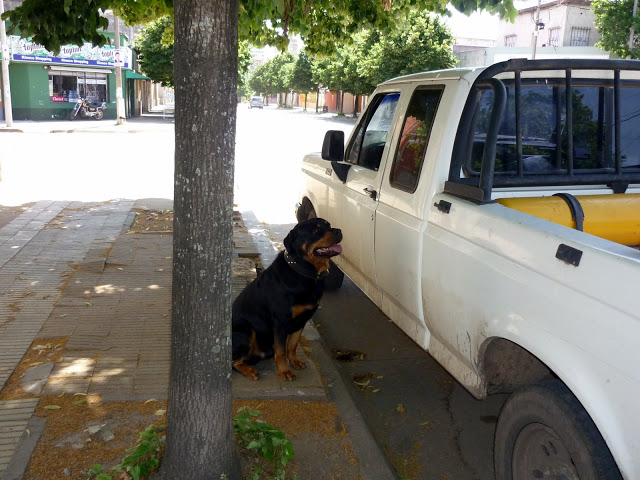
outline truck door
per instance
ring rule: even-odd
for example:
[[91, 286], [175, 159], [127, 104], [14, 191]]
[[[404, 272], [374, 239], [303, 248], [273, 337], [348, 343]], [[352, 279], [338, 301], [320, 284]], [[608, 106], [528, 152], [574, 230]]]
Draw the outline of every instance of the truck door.
[[[397, 142], [393, 145], [394, 151], [389, 154], [388, 166], [384, 175], [376, 214], [375, 237], [375, 258], [378, 288], [382, 294], [381, 309], [421, 346], [426, 347], [430, 338], [423, 319], [420, 282], [422, 263], [422, 234], [425, 227], [425, 204], [434, 162], [428, 160], [435, 157], [435, 149], [428, 150], [432, 128], [444, 89], [442, 85], [426, 87], [418, 87], [413, 93], [403, 118], [398, 118], [402, 123]], [[438, 143], [436, 138], [432, 143]]]
[[328, 205], [330, 218], [340, 220], [333, 225], [342, 229], [344, 237], [342, 242], [343, 254], [335, 261], [353, 278], [357, 281], [374, 301], [378, 297], [375, 286], [374, 236], [375, 214], [383, 169], [379, 168], [388, 154], [391, 126], [395, 124], [394, 117], [400, 94], [396, 92], [381, 92], [373, 98], [363, 117], [357, 126], [346, 149], [345, 160], [352, 164], [344, 185], [336, 188], [335, 194], [345, 197], [333, 202], [329, 198]]

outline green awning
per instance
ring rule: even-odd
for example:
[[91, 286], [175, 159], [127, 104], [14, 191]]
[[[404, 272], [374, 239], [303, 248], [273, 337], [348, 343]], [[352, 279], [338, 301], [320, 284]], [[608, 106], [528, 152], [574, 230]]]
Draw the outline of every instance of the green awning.
[[128, 79], [133, 79], [150, 80], [150, 78], [148, 77], [131, 70], [126, 70], [125, 78]]

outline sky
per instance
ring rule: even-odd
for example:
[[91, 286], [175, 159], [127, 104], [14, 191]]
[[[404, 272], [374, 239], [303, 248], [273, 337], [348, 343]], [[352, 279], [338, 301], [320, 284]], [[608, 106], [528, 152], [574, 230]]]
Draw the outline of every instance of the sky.
[[485, 12], [480, 13], [476, 12], [469, 16], [465, 15], [450, 7], [451, 17], [446, 18], [445, 22], [449, 27], [455, 37], [474, 38], [495, 40], [499, 17], [496, 15], [491, 15]]

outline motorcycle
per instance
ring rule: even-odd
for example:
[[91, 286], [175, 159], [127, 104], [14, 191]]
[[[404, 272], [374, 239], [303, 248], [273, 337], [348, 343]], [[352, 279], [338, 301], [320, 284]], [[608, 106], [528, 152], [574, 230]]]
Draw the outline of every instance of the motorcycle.
[[88, 117], [93, 118], [96, 120], [102, 120], [106, 106], [105, 102], [100, 103], [96, 102], [91, 102], [81, 98], [79, 98], [73, 108], [70, 114], [69, 120], [73, 120], [79, 113], [81, 117]]

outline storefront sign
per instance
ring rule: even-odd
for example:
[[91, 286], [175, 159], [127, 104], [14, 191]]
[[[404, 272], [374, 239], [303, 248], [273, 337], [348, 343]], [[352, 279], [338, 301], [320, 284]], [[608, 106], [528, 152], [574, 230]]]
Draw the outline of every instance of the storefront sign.
[[51, 96], [51, 101], [56, 102], [64, 102], [66, 101], [64, 97], [62, 96]]
[[[9, 46], [12, 61], [19, 61], [69, 65], [115, 67], [115, 47], [107, 45], [100, 47], [95, 47], [90, 43], [86, 43], [81, 47], [73, 45], [62, 46], [57, 57], [40, 45], [30, 41], [29, 39], [23, 39], [18, 36], [8, 36]], [[123, 68], [130, 68], [132, 55], [131, 49], [127, 48], [120, 48], [120, 56]]]

